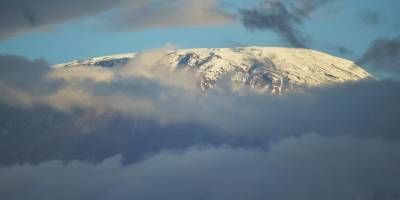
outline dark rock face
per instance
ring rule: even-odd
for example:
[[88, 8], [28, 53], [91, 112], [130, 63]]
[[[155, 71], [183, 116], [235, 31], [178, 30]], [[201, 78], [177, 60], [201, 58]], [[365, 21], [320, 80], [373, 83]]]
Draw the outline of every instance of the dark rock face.
[[93, 65], [104, 67], [112, 67], [120, 65], [124, 65], [128, 63], [130, 59], [128, 58], [122, 58], [120, 59], [106, 60], [95, 62], [95, 64]]

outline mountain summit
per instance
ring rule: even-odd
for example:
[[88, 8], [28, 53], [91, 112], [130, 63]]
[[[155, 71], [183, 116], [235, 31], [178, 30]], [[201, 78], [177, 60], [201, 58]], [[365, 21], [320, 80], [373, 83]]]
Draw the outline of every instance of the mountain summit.
[[[242, 86], [248, 85], [252, 88], [277, 93], [294, 90], [300, 87], [312, 87], [365, 79], [374, 77], [353, 62], [348, 60], [332, 56], [328, 54], [313, 50], [308, 49], [269, 47], [241, 47], [239, 48], [218, 48], [182, 49], [166, 51], [159, 63], [168, 67], [173, 70], [193, 70], [200, 79], [199, 85], [203, 90], [214, 87], [223, 76], [229, 77], [233, 83]], [[67, 68], [80, 66], [89, 67], [116, 67], [125, 65], [137, 57], [138, 53], [130, 53], [93, 58], [85, 60], [77, 61], [56, 65], [57, 68]]]

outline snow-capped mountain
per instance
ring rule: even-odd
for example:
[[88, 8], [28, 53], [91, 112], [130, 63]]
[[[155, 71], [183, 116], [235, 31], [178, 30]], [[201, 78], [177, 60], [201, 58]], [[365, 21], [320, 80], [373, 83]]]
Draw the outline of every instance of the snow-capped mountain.
[[[119, 86], [135, 88], [135, 81], [128, 85], [117, 84], [103, 90], [102, 86], [108, 86], [109, 82], [96, 85], [78, 80], [51, 92], [50, 100], [28, 108], [0, 103], [0, 166], [10, 166], [24, 162], [37, 163], [58, 159], [64, 161], [79, 160], [100, 162], [112, 155], [119, 154], [123, 155], [127, 162], [136, 162], [150, 155], [166, 150], [180, 150], [195, 146], [214, 145], [223, 145], [234, 146], [239, 144], [253, 148], [261, 138], [275, 139], [293, 134], [314, 132], [321, 133], [339, 130], [331, 127], [340, 127], [343, 133], [354, 132], [366, 135], [378, 132], [386, 125], [382, 120], [372, 120], [369, 114], [375, 111], [377, 116], [383, 115], [387, 110], [374, 103], [357, 105], [361, 97], [372, 98], [376, 93], [364, 94], [370, 86], [355, 85], [351, 91], [343, 94], [342, 103], [335, 105], [330, 104], [338, 100], [336, 92], [328, 88], [316, 96], [313, 90], [308, 91], [314, 97], [311, 103], [301, 94], [295, 94], [295, 99], [284, 98], [280, 101], [260, 95], [251, 95], [248, 102], [243, 101], [247, 96], [227, 96], [240, 99], [227, 102], [219, 95], [195, 95], [181, 98], [176, 96], [187, 94], [192, 94], [192, 90], [185, 94], [183, 90], [168, 90], [173, 94], [154, 96], [159, 90], [151, 86], [137, 86], [142, 90], [155, 90], [148, 92], [129, 91], [125, 88], [118, 90]], [[157, 51], [156, 63], [169, 68], [173, 72], [179, 70], [190, 70], [200, 77], [198, 84], [203, 89], [218, 86], [218, 80], [231, 80], [239, 86], [247, 86], [273, 93], [278, 93], [308, 86], [316, 86], [372, 78], [368, 73], [350, 61], [328, 55], [317, 51], [302, 49], [248, 47], [227, 49], [190, 49]], [[86, 67], [88, 74], [94, 71], [124, 73], [124, 65], [136, 65], [142, 53], [131, 53], [94, 58], [57, 65], [58, 70], [77, 69], [78, 73], [85, 73]], [[59, 109], [58, 105], [72, 105], [70, 110]], [[262, 131], [255, 133], [253, 127], [263, 127]], [[250, 133], [248, 138], [243, 139], [242, 131]], [[356, 125], [350, 119], [366, 117], [355, 121]], [[367, 127], [359, 125], [366, 122], [371, 125]], [[293, 127], [281, 126], [289, 122]], [[117, 76], [118, 81], [128, 80]], [[180, 75], [190, 75], [193, 73], [180, 73]], [[329, 112], [337, 108], [339, 112]], [[357, 112], [347, 112], [355, 108]], [[241, 127], [236, 134], [236, 127]], [[266, 101], [265, 105], [257, 104]], [[146, 105], [141, 102], [151, 102]], [[193, 98], [202, 98], [197, 101]]]
[[[165, 51], [159, 63], [173, 70], [193, 70], [200, 79], [199, 86], [203, 89], [214, 87], [223, 76], [229, 77], [233, 83], [239, 86], [247, 85], [254, 88], [275, 93], [279, 93], [292, 90], [301, 87], [311, 87], [343, 82], [350, 81], [355, 81], [368, 78], [373, 78], [370, 74], [355, 64], [351, 61], [329, 55], [318, 51], [307, 49], [268, 47], [243, 47], [239, 48], [183, 49]], [[100, 67], [113, 67], [122, 66], [128, 63], [139, 54], [134, 53], [93, 58], [79, 61], [73, 61], [68, 63], [56, 65], [57, 68], [81, 66]]]

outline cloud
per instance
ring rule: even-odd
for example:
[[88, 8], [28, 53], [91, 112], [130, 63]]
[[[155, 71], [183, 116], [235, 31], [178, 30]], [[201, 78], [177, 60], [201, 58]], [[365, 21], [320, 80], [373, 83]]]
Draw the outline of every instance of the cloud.
[[395, 75], [400, 75], [400, 37], [393, 38], [381, 38], [376, 40], [372, 42], [362, 57], [357, 61], [362, 65], [367, 65], [373, 70], [380, 72], [384, 72]]
[[167, 44], [165, 47], [151, 50], [136, 54], [134, 59], [127, 63], [121, 70], [116, 72], [118, 76], [123, 78], [124, 80], [132, 78], [152, 80], [157, 82], [161, 85], [171, 87], [184, 89], [191, 90], [196, 90], [198, 89], [196, 85], [200, 80], [198, 76], [197, 77], [193, 71], [185, 70], [177, 70], [171, 67], [170, 63], [166, 63], [165, 57], [167, 56], [168, 52], [174, 49], [173, 45]]
[[1, 2], [0, 11], [0, 22], [1, 26], [0, 31], [0, 39], [4, 39], [24, 32], [43, 29], [51, 25], [65, 22], [69, 20], [75, 19], [86, 16], [97, 14], [107, 9], [118, 5], [120, 1], [113, 2], [105, 0], [72, 0], [68, 1], [64, 0], [56, 0], [52, 1], [42, 0], [29, 1], [25, 0], [6, 0]]
[[47, 82], [44, 80], [47, 73], [51, 71], [51, 67], [42, 59], [34, 60], [33, 61], [21, 56], [9, 55], [0, 55], [0, 90], [1, 94], [0, 102], [5, 102], [10, 104], [17, 105], [31, 106], [35, 104], [39, 100], [31, 94], [36, 93], [41, 93], [49, 90], [57, 85], [55, 82], [51, 83]]
[[50, 71], [50, 67], [45, 61], [41, 59], [32, 61], [26, 58], [21, 56], [7, 55], [0, 55], [0, 69], [1, 71], [0, 76], [0, 80], [2, 83], [6, 83], [17, 87], [26, 89], [31, 87], [39, 82], [43, 77], [46, 73]]
[[349, 49], [344, 46], [340, 45], [333, 45], [335, 46], [331, 46], [331, 48], [337, 51], [342, 54], [347, 55], [353, 55], [355, 54], [354, 51], [353, 51]]
[[[59, 79], [72, 83], [76, 82], [77, 83], [82, 82], [86, 80], [97, 82], [109, 82], [113, 80], [115, 75], [113, 71], [106, 69], [108, 68], [91, 67], [77, 66], [72, 68], [58, 69], [60, 68], [55, 69], [48, 74], [48, 78], [55, 79]], [[86, 72], [87, 73], [82, 73], [82, 72]]]
[[147, 28], [174, 27], [183, 26], [206, 25], [219, 25], [224, 24], [232, 20], [232, 16], [224, 12], [218, 8], [217, 0], [204, 0], [200, 1], [190, 0], [178, 0], [166, 1], [148, 0], [141, 3], [128, 3], [122, 8], [105, 16], [105, 26], [115, 28], [118, 30], [122, 30], [129, 31]]
[[358, 14], [359, 19], [361, 19], [364, 24], [370, 26], [374, 26], [378, 25], [381, 21], [381, 16], [378, 12], [374, 11], [366, 10], [367, 11], [363, 11]]
[[0, 199], [214, 199], [372, 199], [396, 199], [400, 196], [399, 169], [400, 139], [398, 117], [400, 113], [400, 82], [368, 80], [314, 88], [305, 88], [301, 91], [279, 95], [260, 94], [248, 88], [234, 90], [228, 82], [217, 83], [219, 87], [202, 92], [195, 84], [198, 76], [189, 70], [168, 68], [162, 61], [169, 47], [140, 53], [125, 65], [108, 68], [81, 67], [73, 68], [52, 68], [41, 60], [31, 60], [14, 56], [2, 56], [0, 72], [0, 168]]
[[[400, 126], [397, 119], [400, 113], [400, 109], [397, 105], [400, 100], [400, 82], [384, 80], [382, 81], [368, 80], [314, 88], [303, 88], [302, 92], [287, 93], [280, 95], [261, 94], [245, 87], [238, 89], [223, 80], [216, 84], [220, 87], [203, 91], [197, 86], [198, 75], [189, 70], [168, 68], [162, 61], [167, 51], [167, 47], [140, 53], [126, 65], [112, 68], [79, 67], [75, 68], [51, 68], [43, 62], [44, 67], [35, 67], [38, 61], [13, 62], [7, 73], [17, 73], [29, 69], [38, 69], [37, 73], [26, 74], [7, 81], [8, 76], [4, 78], [4, 84], [0, 85], [0, 100], [1, 120], [3, 149], [0, 154], [8, 163], [31, 161], [39, 162], [57, 158], [67, 160], [74, 159], [99, 161], [122, 150], [124, 156], [132, 155], [134, 161], [154, 150], [181, 148], [194, 144], [223, 144], [247, 146], [263, 146], [271, 141], [300, 136], [312, 132], [327, 137], [350, 135], [357, 138], [378, 138], [384, 140], [400, 140], [399, 132]], [[146, 146], [143, 151], [130, 147], [129, 143], [118, 145], [107, 144], [109, 134], [116, 138], [124, 138], [128, 141], [135, 141]], [[89, 141], [97, 141], [98, 145], [88, 145], [93, 149], [84, 154], [73, 150], [85, 148]], [[27, 89], [19, 86], [20, 79], [34, 80]], [[182, 133], [178, 144], [165, 138], [176, 136], [172, 132]], [[153, 137], [161, 137], [165, 143], [147, 139], [148, 132]], [[35, 132], [30, 140], [21, 140], [20, 136]], [[52, 144], [61, 144], [68, 149], [62, 150]], [[31, 87], [42, 89], [32, 91]], [[53, 117], [61, 121], [52, 121]], [[15, 151], [16, 146], [22, 149]]]
[[229, 21], [229, 16], [218, 9], [216, 0], [197, 1], [193, 0], [175, 0], [171, 1], [161, 0], [118, 0], [114, 1], [102, 0], [52, 0], [54, 1], [40, 0], [31, 1], [23, 0], [6, 0], [1, 2], [0, 11], [0, 41], [25, 32], [45, 30], [49, 27], [69, 21], [83, 18], [89, 16], [95, 16], [99, 20], [102, 27], [106, 26], [114, 29], [123, 30], [136, 30], [146, 28], [166, 27], [177, 26], [221, 24]]
[[310, 134], [297, 138], [291, 138], [272, 144], [268, 151], [262, 149], [234, 148], [228, 146], [222, 147], [193, 147], [180, 152], [168, 151], [162, 152], [136, 164], [128, 165], [122, 165], [120, 156], [114, 156], [96, 165], [85, 162], [76, 161], [68, 163], [57, 161], [46, 162], [36, 165], [27, 164], [0, 169], [0, 198], [5, 199], [105, 199], [232, 199], [274, 199], [278, 200], [295, 199], [307, 199], [311, 200], [328, 199], [364, 199], [368, 200], [379, 199], [385, 200], [396, 199], [400, 196], [400, 172], [398, 166], [400, 162], [399, 156], [400, 148], [398, 141], [362, 140], [350, 137], [325, 138], [314, 134]]
[[[138, 108], [142, 108], [149, 114], [154, 103], [153, 99], [160, 95], [168, 95], [169, 92], [175, 94], [181, 90], [188, 93], [200, 90], [196, 85], [198, 79], [193, 72], [182, 70], [174, 71], [171, 69], [167, 68], [167, 63], [162, 63], [167, 51], [173, 47], [166, 46], [165, 48], [152, 50], [137, 54], [135, 58], [121, 68], [102, 68], [82, 66], [71, 68], [51, 68], [48, 64], [41, 60], [33, 61], [17, 56], [3, 56], [0, 64], [3, 64], [0, 89], [6, 94], [0, 100], [7, 103], [14, 104], [25, 102], [29, 99], [29, 105], [34, 104], [48, 104], [63, 111], [70, 111], [78, 108], [94, 110], [99, 113], [106, 111], [113, 111], [138, 114], [132, 111], [135, 106], [133, 104], [139, 104]], [[133, 103], [128, 109], [120, 106], [130, 102]], [[150, 87], [155, 90], [147, 92]]]
[[305, 0], [299, 1], [296, 5], [287, 1], [269, 0], [264, 0], [261, 4], [254, 8], [248, 9], [240, 9], [239, 14], [242, 22], [245, 27], [251, 30], [271, 30], [275, 32], [287, 42], [294, 47], [306, 47], [308, 42], [301, 30], [300, 27], [313, 11], [325, 4], [334, 0]]
[[[122, 113], [129, 116], [154, 120], [162, 123], [195, 122], [237, 133], [255, 132], [266, 124], [270, 124], [265, 129], [269, 138], [281, 135], [294, 134], [292, 130], [296, 127], [297, 133], [303, 133], [315, 131], [325, 133], [331, 132], [373, 135], [379, 130], [385, 129], [385, 135], [396, 137], [397, 124], [391, 120], [400, 110], [391, 107], [400, 98], [395, 91], [399, 89], [399, 84], [395, 81], [363, 81], [356, 83], [347, 83], [319, 88], [304, 88], [303, 92], [273, 96], [254, 92], [249, 88], [244, 88], [237, 90], [231, 89], [232, 84], [220, 82], [219, 87], [202, 93], [198, 85], [199, 77], [193, 71], [182, 69], [169, 69], [163, 59], [169, 47], [140, 53], [125, 66], [113, 68], [80, 67], [72, 68], [56, 69], [41, 72], [39, 67], [36, 77], [43, 77], [28, 86], [49, 89], [33, 93], [29, 90], [20, 89], [18, 82], [22, 76], [13, 77], [14, 82], [6, 81], [3, 85], [5, 96], [1, 97], [2, 101], [14, 104], [22, 102], [29, 97], [31, 104], [48, 105], [65, 112], [72, 112], [77, 108], [101, 114], [109, 112]], [[14, 63], [22, 67], [31, 68], [37, 64], [35, 60], [30, 63]], [[381, 115], [388, 120], [377, 121], [367, 118], [371, 115]], [[288, 121], [294, 123], [290, 128], [283, 125]], [[364, 127], [367, 122], [374, 128]], [[347, 112], [354, 109], [360, 110], [357, 112]], [[21, 71], [16, 67], [16, 74]], [[44, 62], [44, 69], [48, 68]], [[367, 95], [366, 90], [370, 91]]]
[[[400, 98], [396, 91], [400, 88], [399, 83], [395, 81], [381, 81], [369, 80], [353, 83], [352, 82], [318, 88], [304, 88], [302, 92], [289, 93], [278, 96], [256, 93], [249, 88], [235, 89], [233, 84], [222, 82], [218, 83], [219, 87], [202, 92], [198, 86], [199, 76], [190, 70], [180, 69], [170, 69], [164, 59], [168, 51], [168, 47], [140, 53], [126, 65], [113, 68], [79, 67], [75, 68], [53, 69], [37, 76], [42, 78], [31, 84], [32, 87], [51, 88], [33, 93], [29, 90], [20, 89], [18, 83], [9, 81], [1, 87], [5, 95], [0, 100], [13, 105], [30, 98], [29, 105], [47, 105], [64, 112], [73, 112], [77, 109], [95, 113], [101, 115], [105, 113], [118, 113], [140, 119], [152, 120], [165, 124], [194, 122], [238, 134], [244, 134], [250, 137], [283, 137], [315, 131], [326, 134], [353, 134], [365, 137], [378, 137], [399, 138], [396, 130], [400, 127], [392, 121], [400, 111], [395, 105]], [[29, 68], [36, 65], [36, 60], [31, 63], [22, 63], [23, 67]], [[382, 120], [372, 120], [371, 115], [380, 115]], [[284, 126], [288, 121], [292, 123], [291, 127]], [[21, 80], [20, 76], [15, 76], [14, 80]], [[378, 136], [379, 130], [386, 130]], [[265, 132], [258, 132], [262, 127]], [[23, 71], [16, 68], [16, 72]], [[358, 110], [350, 113], [349, 110]], [[16, 61], [15, 65], [21, 64]]]

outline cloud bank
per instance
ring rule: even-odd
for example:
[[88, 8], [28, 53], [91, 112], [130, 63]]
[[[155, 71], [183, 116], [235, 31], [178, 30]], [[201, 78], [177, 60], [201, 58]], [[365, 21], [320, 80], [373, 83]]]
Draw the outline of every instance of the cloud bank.
[[[4, 77], [0, 85], [2, 112], [4, 147], [3, 156], [8, 158], [6, 163], [15, 163], [33, 160], [39, 162], [57, 158], [58, 154], [53, 151], [54, 146], [49, 144], [61, 142], [73, 149], [75, 145], [85, 147], [87, 141], [100, 141], [92, 149], [98, 149], [107, 144], [107, 140], [102, 140], [110, 133], [114, 133], [116, 138], [133, 138], [140, 143], [148, 132], [156, 133], [151, 137], [161, 135], [163, 131], [171, 133], [178, 127], [185, 127], [181, 131], [187, 135], [178, 148], [186, 147], [195, 144], [223, 144], [247, 146], [265, 146], [271, 141], [280, 140], [290, 137], [295, 137], [314, 132], [325, 137], [332, 137], [348, 135], [358, 138], [377, 138], [387, 140], [398, 140], [400, 126], [397, 122], [397, 117], [400, 113], [400, 109], [397, 105], [400, 100], [400, 83], [396, 81], [382, 81], [370, 80], [316, 88], [304, 88], [302, 92], [289, 93], [278, 96], [256, 93], [250, 88], [237, 89], [222, 79], [218, 86], [203, 93], [198, 86], [198, 77], [193, 71], [181, 69], [176, 70], [168, 68], [163, 62], [168, 47], [140, 53], [126, 65], [112, 68], [89, 67], [85, 66], [69, 68], [52, 68], [42, 61], [30, 61], [19, 57], [3, 56], [3, 71]], [[107, 150], [82, 155], [74, 151], [63, 154], [62, 159], [88, 159], [101, 160], [120, 151], [111, 145]], [[18, 156], [9, 156], [15, 147], [6, 141], [14, 141], [17, 146], [26, 146], [25, 140], [20, 140], [21, 134], [31, 132], [23, 127], [32, 127], [38, 134], [31, 139], [39, 144], [17, 152]], [[150, 142], [156, 151], [175, 146], [163, 143], [156, 144]], [[43, 116], [42, 120], [29, 120], [29, 116]], [[137, 130], [140, 123], [144, 124], [136, 135], [132, 135], [132, 130]], [[134, 150], [127, 145], [124, 155]], [[68, 140], [62, 137], [74, 134], [74, 139]], [[120, 121], [117, 129], [114, 121]], [[57, 118], [61, 121], [54, 121], [50, 118]], [[194, 126], [200, 131], [192, 131]], [[203, 132], [203, 137], [199, 137], [199, 132]], [[81, 135], [85, 136], [85, 140], [81, 140]], [[30, 148], [38, 149], [32, 152]], [[169, 137], [165, 135], [159, 138]], [[146, 150], [140, 153], [145, 154]]]
[[317, 200], [322, 199], [339, 199], [343, 200], [360, 199], [371, 200], [375, 199], [390, 200], [398, 199], [400, 195], [400, 172], [398, 167], [400, 163], [400, 146], [398, 142], [387, 142], [379, 140], [362, 140], [349, 137], [325, 138], [312, 134], [296, 138], [292, 138], [276, 143], [268, 150], [225, 147], [194, 147], [182, 152], [165, 151], [137, 164], [127, 165], [121, 165], [121, 156], [112, 157], [97, 165], [93, 165], [86, 162], [73, 162], [66, 164], [59, 161], [44, 162], [38, 165], [24, 165], [0, 169], [0, 197], [6, 199], [105, 199], [231, 199], [274, 199], [278, 200], [297, 199]]
[[396, 81], [385, 81], [370, 80], [316, 88], [306, 88], [301, 92], [279, 95], [258, 94], [247, 87], [236, 91], [232, 85], [221, 80], [219, 87], [202, 92], [196, 84], [198, 76], [190, 70], [168, 68], [163, 64], [166, 48], [140, 53], [123, 67], [101, 68], [83, 66], [74, 68], [53, 68], [41, 60], [30, 61], [21, 57], [1, 55], [0, 114], [0, 194], [0, 199], [244, 199], [399, 199], [400, 129], [398, 118], [400, 111], [400, 83]]
[[[168, 123], [195, 122], [209, 126], [215, 127], [231, 132], [255, 136], [278, 137], [314, 131], [329, 134], [358, 134], [368, 137], [376, 135], [381, 130], [385, 130], [378, 135], [397, 139], [398, 124], [392, 121], [400, 111], [396, 105], [400, 98], [397, 92], [400, 87], [397, 81], [380, 81], [370, 80], [316, 88], [304, 88], [304, 92], [296, 92], [276, 96], [256, 93], [249, 88], [234, 89], [234, 86], [221, 80], [218, 87], [202, 93], [198, 85], [199, 78], [193, 71], [181, 69], [170, 69], [164, 62], [167, 48], [140, 53], [125, 66], [112, 68], [80, 67], [57, 69], [51, 69], [44, 63], [37, 61], [30, 63], [26, 60], [22, 63], [17, 60], [12, 66], [13, 71], [4, 67], [6, 76], [0, 88], [4, 94], [0, 101], [7, 104], [27, 106], [23, 102], [29, 102], [28, 106], [37, 105], [46, 105], [63, 112], [72, 113], [77, 109], [91, 112], [100, 115], [111, 112], [120, 113], [135, 118], [153, 120], [163, 124]], [[29, 87], [42, 89], [34, 90], [19, 87], [23, 82], [16, 81], [27, 75], [21, 74], [18, 66], [39, 70], [28, 78], [23, 78], [24, 82], [34, 79], [37, 83], [29, 83]], [[379, 121], [369, 116], [381, 116]], [[268, 134], [257, 132], [263, 128]], [[293, 125], [289, 127], [284, 125], [289, 122]], [[45, 67], [37, 67], [38, 62]], [[6, 56], [4, 60], [11, 59]]]

